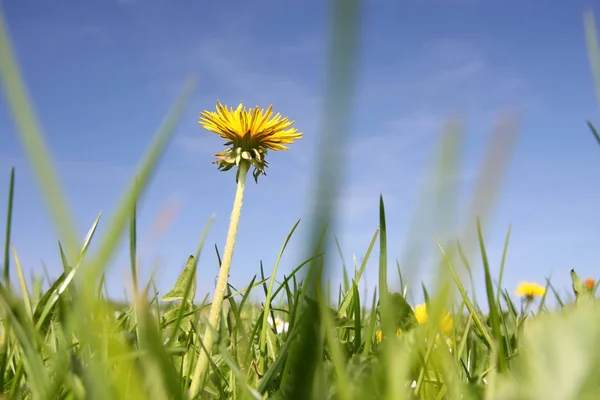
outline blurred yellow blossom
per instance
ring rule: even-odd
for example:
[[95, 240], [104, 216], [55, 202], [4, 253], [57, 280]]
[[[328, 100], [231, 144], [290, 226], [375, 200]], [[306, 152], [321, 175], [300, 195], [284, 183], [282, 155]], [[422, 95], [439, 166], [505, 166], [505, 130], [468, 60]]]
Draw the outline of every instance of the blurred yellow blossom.
[[528, 298], [526, 299], [530, 300], [534, 297], [543, 297], [546, 291], [545, 287], [533, 282], [528, 282], [524, 281], [519, 284], [514, 292], [516, 296]]
[[[419, 324], [423, 324], [427, 322], [428, 318], [427, 306], [425, 303], [423, 304], [416, 305], [414, 310], [416, 318]], [[440, 323], [440, 329], [443, 334], [447, 334], [451, 332], [453, 328], [453, 322], [452, 318], [448, 312], [445, 312]]]
[[[376, 331], [376, 343], [380, 343], [382, 341], [383, 337], [383, 333], [381, 329], [380, 329]], [[398, 328], [396, 332], [397, 337], [398, 336], [403, 332], [401, 328]]]

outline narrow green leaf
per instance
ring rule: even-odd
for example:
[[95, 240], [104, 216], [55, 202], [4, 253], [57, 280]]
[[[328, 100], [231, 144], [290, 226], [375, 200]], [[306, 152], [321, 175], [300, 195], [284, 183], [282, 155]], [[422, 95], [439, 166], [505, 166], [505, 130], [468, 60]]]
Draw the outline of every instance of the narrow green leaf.
[[587, 291], [584, 284], [581, 280], [576, 273], [574, 269], [571, 269], [570, 274], [572, 281], [572, 286], [576, 299], [576, 301], [580, 301], [581, 297], [587, 293]]
[[32, 306], [29, 291], [26, 284], [25, 279], [21, 265], [20, 261], [17, 254], [16, 248], [13, 245], [13, 255], [15, 262], [18, 277], [20, 285], [23, 298], [23, 301], [27, 315], [31, 319], [33, 316]]
[[353, 284], [352, 289], [353, 289], [354, 307], [354, 342], [355, 352], [358, 352], [361, 346], [362, 342], [361, 332], [362, 330], [361, 309], [360, 304], [360, 297], [356, 281], [353, 280]]
[[492, 283], [490, 268], [487, 256], [480, 222], [478, 219], [477, 224], [478, 235], [484, 271], [489, 310], [492, 328], [492, 332], [496, 341], [498, 349], [497, 354], [498, 366], [499, 372], [504, 372], [506, 369], [506, 362], [504, 348], [504, 341], [500, 327], [499, 310], [495, 301], [493, 284]]
[[475, 308], [473, 304], [469, 298], [464, 287], [457, 274], [451, 262], [443, 248], [440, 243], [436, 237], [436, 242], [441, 253], [448, 267], [466, 306], [473, 318], [475, 325], [481, 334], [485, 344], [489, 349], [493, 349], [492, 341], [487, 330], [479, 317]]
[[[161, 297], [161, 301], [181, 301], [185, 299], [186, 301], [193, 302], [196, 289], [196, 267], [195, 269], [196, 260], [194, 256], [190, 255], [188, 258], [185, 266], [171, 290]], [[186, 299], [186, 292], [190, 293], [192, 296]]]
[[281, 259], [292, 236], [301, 221], [298, 219], [288, 234], [278, 255], [272, 272], [268, 288], [266, 294], [264, 310], [263, 319], [260, 337], [260, 354], [259, 365], [261, 372], [266, 369], [265, 359], [266, 347], [266, 339], [267, 329], [269, 325], [268, 320], [270, 315], [275, 324], [275, 317], [271, 313], [271, 304], [277, 270]]
[[13, 167], [10, 174], [9, 189], [7, 211], [5, 236], [4, 257], [4, 266], [3, 275], [5, 284], [8, 288], [10, 285], [10, 263], [9, 250], [11, 238], [11, 232], [13, 208], [14, 193], [15, 177], [15, 168]]

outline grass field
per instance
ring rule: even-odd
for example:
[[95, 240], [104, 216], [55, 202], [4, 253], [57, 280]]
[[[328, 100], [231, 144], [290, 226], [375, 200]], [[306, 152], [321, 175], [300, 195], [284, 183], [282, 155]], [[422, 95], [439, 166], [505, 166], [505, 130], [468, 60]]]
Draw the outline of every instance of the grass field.
[[[278, 260], [272, 271], [256, 271], [256, 277], [243, 288], [228, 286], [226, 272], [212, 295], [202, 300], [196, 296], [196, 271], [210, 222], [198, 233], [199, 247], [181, 255], [182, 271], [171, 292], [158, 296], [154, 282], [138, 282], [136, 204], [148, 185], [181, 114], [195, 87], [191, 80], [157, 132], [117, 210], [109, 220], [97, 218], [83, 242], [74, 234], [74, 223], [26, 91], [1, 18], [0, 25], [0, 66], [3, 88], [23, 144], [58, 233], [64, 273], [54, 282], [26, 281], [10, 237], [16, 171], [11, 172], [0, 300], [0, 389], [5, 399], [343, 399], [561, 399], [597, 399], [600, 392], [600, 309], [594, 295], [599, 283], [581, 279], [570, 270], [574, 297], [563, 300], [549, 281], [503, 288], [504, 256], [499, 276], [492, 276], [478, 215], [471, 215], [465, 225], [465, 234], [452, 243], [439, 243], [439, 279], [429, 288], [404, 283], [404, 264], [387, 261], [385, 199], [380, 198], [378, 227], [362, 252], [361, 263], [345, 267], [343, 283], [337, 288], [323, 281], [324, 274], [339, 260], [325, 256], [332, 233], [325, 228], [336, 208], [333, 201], [343, 170], [344, 134], [354, 73], [356, 1], [338, 1], [332, 34], [330, 71], [326, 96], [329, 113], [323, 122], [322, 158], [339, 167], [318, 172], [312, 233], [306, 243], [305, 261], [284, 277], [277, 273]], [[495, 157], [481, 167], [481, 182], [473, 194], [474, 209], [485, 211], [492, 200], [485, 195], [496, 191], [513, 132], [508, 124], [492, 140]], [[103, 278], [112, 256], [124, 239], [130, 245], [133, 303], [120, 304], [107, 297]], [[219, 253], [222, 271], [229, 272], [235, 240], [244, 241], [236, 235], [249, 156], [228, 157], [234, 170], [239, 168], [238, 191], [232, 212], [232, 225], [223, 254]], [[459, 157], [454, 145], [462, 133], [450, 126], [441, 139], [438, 170], [443, 171]], [[586, 13], [585, 21], [592, 69], [600, 96], [600, 59], [593, 16]], [[378, 293], [369, 298], [362, 298], [358, 288], [367, 264], [379, 267]], [[476, 301], [470, 292], [473, 268], [483, 265], [484, 279], [473, 284], [485, 288], [486, 298]], [[389, 292], [387, 283], [388, 271], [399, 272], [401, 292]], [[424, 304], [407, 304], [407, 291], [423, 293]], [[259, 292], [266, 300], [259, 304], [250, 301], [250, 294]], [[223, 186], [235, 183], [232, 172], [223, 174]], [[294, 225], [279, 252], [278, 261], [295, 231]], [[106, 224], [106, 235], [96, 238], [97, 224]], [[87, 253], [92, 240], [98, 251]], [[371, 251], [377, 248], [378, 260], [371, 258]], [[590, 128], [600, 144], [600, 138], [590, 122]], [[547, 307], [549, 295], [557, 307]], [[15, 273], [19, 286], [10, 285]], [[509, 248], [509, 229], [504, 252]], [[478, 253], [476, 260], [466, 254]]]

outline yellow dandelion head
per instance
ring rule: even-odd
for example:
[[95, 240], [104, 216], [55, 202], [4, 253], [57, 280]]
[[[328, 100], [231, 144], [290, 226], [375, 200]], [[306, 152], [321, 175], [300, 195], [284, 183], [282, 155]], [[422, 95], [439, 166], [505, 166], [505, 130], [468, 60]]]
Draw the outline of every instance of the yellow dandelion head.
[[296, 128], [292, 128], [294, 121], [282, 117], [280, 113], [273, 115], [272, 105], [266, 110], [257, 108], [247, 109], [241, 104], [235, 109], [224, 106], [217, 100], [216, 112], [202, 111], [199, 123], [206, 129], [217, 134], [226, 140], [225, 146], [232, 146], [223, 152], [216, 154], [217, 159], [214, 163], [218, 164], [220, 170], [226, 171], [239, 164], [244, 160], [252, 164], [255, 169], [253, 174], [256, 181], [260, 174], [265, 174], [265, 169], [268, 165], [265, 160], [268, 150], [279, 151], [287, 150], [286, 146], [301, 138], [303, 134], [298, 132]]
[[585, 281], [585, 286], [588, 290], [592, 290], [593, 289], [595, 284], [595, 280], [592, 278], [587, 278]]
[[427, 322], [428, 320], [428, 316], [426, 304], [420, 304], [416, 306], [415, 307], [414, 312], [417, 320], [419, 324], [423, 324]]
[[[419, 324], [424, 324], [428, 322], [428, 317], [427, 306], [425, 303], [423, 304], [416, 305], [414, 310], [415, 316]], [[440, 322], [440, 329], [442, 333], [447, 334], [451, 332], [453, 328], [453, 320], [451, 316], [448, 312], [444, 312]]]
[[[383, 337], [383, 333], [381, 329], [380, 329], [376, 331], [376, 343], [380, 343], [382, 341]], [[398, 328], [396, 332], [397, 337], [398, 336], [402, 334], [403, 330], [400, 328]]]
[[521, 297], [525, 297], [531, 299], [534, 297], [540, 297], [544, 296], [546, 290], [544, 286], [531, 282], [520, 282], [515, 291], [515, 295]]
[[440, 326], [442, 333], [447, 334], [449, 334], [453, 329], [453, 320], [449, 313], [446, 312], [442, 318], [441, 324]]

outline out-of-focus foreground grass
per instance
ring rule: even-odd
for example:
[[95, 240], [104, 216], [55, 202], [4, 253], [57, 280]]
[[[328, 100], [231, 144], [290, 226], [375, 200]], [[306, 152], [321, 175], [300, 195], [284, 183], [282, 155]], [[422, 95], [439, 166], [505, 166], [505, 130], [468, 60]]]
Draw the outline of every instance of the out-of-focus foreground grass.
[[[384, 198], [379, 198], [380, 219], [374, 222], [372, 241], [365, 243], [364, 258], [350, 270], [344, 263], [344, 280], [338, 289], [325, 294], [323, 278], [334, 262], [326, 239], [334, 234], [322, 229], [336, 211], [335, 196], [343, 172], [345, 136], [356, 69], [359, 2], [336, 0], [335, 4], [321, 149], [319, 162], [327, 158], [330, 168], [318, 171], [312, 234], [306, 244], [306, 260], [282, 279], [264, 276], [262, 269], [244, 289], [229, 286], [205, 380], [200, 383], [199, 398], [240, 399], [254, 398], [317, 399], [596, 399], [600, 390], [600, 309], [594, 295], [597, 285], [582, 281], [571, 271], [575, 301], [561, 299], [548, 280], [543, 286], [524, 285], [521, 302], [516, 304], [502, 284], [504, 256], [499, 276], [491, 276], [483, 230], [518, 130], [512, 118], [501, 118], [492, 140], [461, 236], [451, 243], [439, 243], [439, 278], [430, 289], [405, 283], [413, 261], [414, 243], [407, 244], [406, 258], [392, 267], [399, 275], [402, 290], [391, 294], [387, 286], [388, 268]], [[159, 297], [154, 282], [140, 283], [137, 278], [136, 203], [147, 187], [194, 86], [191, 81], [158, 131], [114, 215], [108, 222], [95, 221], [81, 243], [11, 48], [5, 24], [0, 18], [0, 67], [3, 89], [23, 145], [57, 229], [64, 273], [46, 286], [38, 279], [27, 282], [10, 238], [15, 172], [11, 170], [2, 281], [0, 285], [0, 391], [5, 398], [62, 399], [187, 399], [206, 328], [205, 320], [209, 304], [196, 298], [197, 265], [209, 225], [199, 229], [199, 245], [192, 256], [182, 255], [182, 271], [173, 290]], [[458, 124], [449, 123], [441, 138], [436, 168], [439, 185], [422, 196], [449, 204], [457, 197], [447, 171], [456, 170], [462, 134]], [[106, 267], [123, 239], [129, 242], [134, 294], [131, 304], [115, 303], [104, 294]], [[358, 288], [373, 251], [378, 247], [379, 291], [370, 298], [362, 298]], [[600, 96], [600, 61], [593, 18], [589, 13], [585, 18], [592, 69]], [[480, 304], [466, 291], [476, 264], [483, 266], [486, 297]], [[407, 292], [422, 292], [426, 303], [408, 305]], [[248, 300], [251, 291], [260, 291], [268, 301], [257, 305]], [[94, 234], [99, 223], [106, 223], [106, 235], [97, 239]], [[548, 294], [559, 304], [554, 310], [545, 306]], [[87, 250], [92, 240], [99, 240], [98, 250], [90, 255]], [[282, 242], [281, 256], [297, 225]], [[12, 287], [10, 277], [16, 272], [20, 287]], [[434, 204], [433, 210], [448, 209]]]

